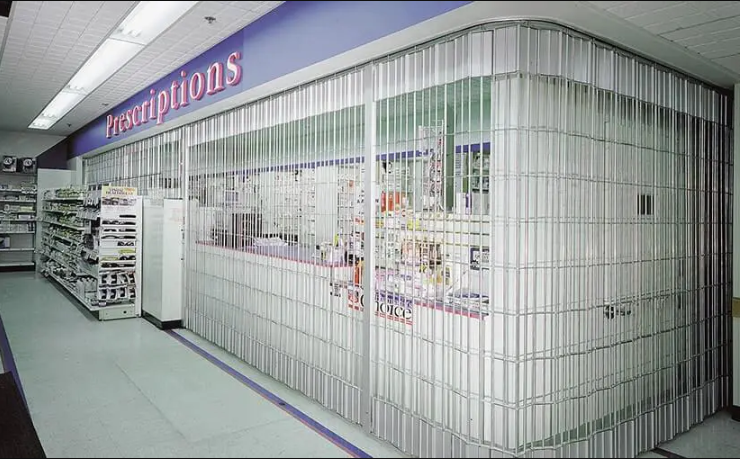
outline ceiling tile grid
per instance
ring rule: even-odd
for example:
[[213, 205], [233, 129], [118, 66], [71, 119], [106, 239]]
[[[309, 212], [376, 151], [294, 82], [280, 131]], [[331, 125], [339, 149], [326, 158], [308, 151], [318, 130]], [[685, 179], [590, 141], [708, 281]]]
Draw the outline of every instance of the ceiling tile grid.
[[[64, 123], [69, 123], [78, 128], [86, 124], [107, 111], [109, 107], [114, 107], [171, 72], [281, 4], [279, 1], [249, 1], [233, 2], [209, 1], [199, 3], [190, 12], [131, 60], [125, 67], [85, 99], [78, 107], [65, 117]], [[66, 124], [62, 126], [54, 126], [50, 132], [64, 132]], [[216, 21], [211, 25], [203, 18], [207, 16], [215, 17]]]
[[695, 52], [736, 73], [740, 73], [740, 1], [689, 1], [685, 2], [675, 1], [591, 1], [590, 3], [650, 32]]
[[[11, 18], [0, 22], [0, 38], [6, 37], [0, 56], [0, 129], [24, 130], [135, 5], [136, 1], [25, 1], [14, 3]], [[179, 21], [135, 57], [119, 72], [102, 85], [48, 132], [65, 136], [81, 127], [227, 37], [283, 3], [278, 1], [204, 1], [199, 3]], [[607, 12], [613, 17], [631, 24], [698, 54], [734, 72], [740, 81], [740, 1], [593, 1], [583, 2]], [[213, 25], [204, 20], [206, 16], [217, 18]]]
[[0, 58], [0, 106], [4, 112], [13, 113], [12, 117], [0, 117], [0, 128], [25, 129], [35, 117], [72, 76], [99, 44], [127, 13], [135, 1], [80, 2], [34, 1], [22, 1], [14, 4], [7, 30], [7, 37]]
[[[5, 45], [0, 52], [0, 129], [24, 130], [89, 57], [135, 5], [137, 1], [25, 1], [14, 3], [10, 20], [0, 22], [0, 38], [7, 36]], [[199, 3], [180, 20], [141, 52], [119, 72], [103, 84], [47, 132], [51, 134], [67, 135], [144, 88], [283, 3], [278, 1], [204, 1]], [[206, 15], [216, 17], [216, 22], [210, 25], [205, 19]]]

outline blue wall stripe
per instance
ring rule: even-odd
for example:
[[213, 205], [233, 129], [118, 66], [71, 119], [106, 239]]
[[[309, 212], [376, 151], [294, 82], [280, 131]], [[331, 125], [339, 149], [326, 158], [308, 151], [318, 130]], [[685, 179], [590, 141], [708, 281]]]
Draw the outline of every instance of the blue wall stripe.
[[259, 384], [236, 370], [173, 330], [167, 330], [168, 334], [243, 384], [256, 392], [264, 398], [283, 410], [326, 439], [355, 458], [372, 458], [369, 454], [349, 442], [340, 436], [288, 403]]
[[212, 62], [225, 62], [230, 52], [239, 51], [242, 55], [243, 78], [237, 86], [229, 86], [223, 91], [169, 112], [165, 120], [171, 120], [213, 103], [230, 97], [309, 66], [318, 63], [469, 4], [471, 1], [338, 1], [288, 1], [213, 47], [121, 103], [76, 132], [71, 137], [70, 157], [78, 156], [143, 131], [156, 125], [152, 121], [110, 139], [106, 139], [106, 117], [110, 114], [115, 116], [150, 98], [149, 89], [169, 91], [172, 81], [181, 80], [180, 71], [185, 70], [191, 75], [197, 71], [205, 71]]
[[3, 322], [0, 316], [0, 355], [4, 372], [9, 372], [13, 376], [25, 406], [28, 410], [28, 406], [27, 402], [19, 374], [17, 369], [13, 355]]
[[[285, 172], [322, 167], [357, 164], [364, 164], [364, 157], [360, 156], [353, 157], [321, 160], [310, 162], [276, 165], [260, 167], [251, 169], [226, 171], [224, 175], [241, 175], [246, 176], [266, 172]], [[416, 150], [418, 151], [411, 151], [391, 153], [385, 153], [376, 155], [376, 161], [396, 161], [411, 158], [427, 156], [429, 152]], [[467, 145], [457, 145], [455, 148], [455, 154], [468, 153], [475, 153], [490, 150], [491, 146], [491, 142], [484, 142]], [[207, 173], [202, 175], [211, 175]]]

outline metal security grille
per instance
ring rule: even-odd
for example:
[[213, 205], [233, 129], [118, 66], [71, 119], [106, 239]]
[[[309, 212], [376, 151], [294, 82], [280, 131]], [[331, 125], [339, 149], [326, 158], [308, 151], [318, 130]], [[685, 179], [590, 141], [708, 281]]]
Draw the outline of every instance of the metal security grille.
[[187, 198], [185, 326], [409, 453], [420, 457], [630, 457], [682, 432], [729, 403], [730, 207], [732, 170], [728, 97], [716, 90], [568, 29], [536, 22], [509, 22], [471, 29], [84, 161], [87, 182], [133, 185], [150, 195], [173, 188], [172, 196]]
[[338, 249], [351, 213], [342, 211], [347, 205], [342, 193], [359, 182], [353, 176], [357, 155], [363, 155], [362, 73], [353, 72], [311, 85], [194, 124], [189, 130], [188, 194], [190, 198], [187, 276], [188, 280], [186, 323], [188, 328], [231, 351], [260, 370], [297, 389], [355, 422], [360, 422], [359, 387], [360, 319], [335, 292], [337, 284], [351, 281], [354, 268]]
[[182, 157], [182, 130], [176, 129], [139, 141], [124, 146], [105, 153], [84, 159], [83, 170], [86, 184], [95, 185], [106, 184], [136, 187], [141, 195], [146, 196], [174, 198], [182, 198], [182, 179], [184, 171]]

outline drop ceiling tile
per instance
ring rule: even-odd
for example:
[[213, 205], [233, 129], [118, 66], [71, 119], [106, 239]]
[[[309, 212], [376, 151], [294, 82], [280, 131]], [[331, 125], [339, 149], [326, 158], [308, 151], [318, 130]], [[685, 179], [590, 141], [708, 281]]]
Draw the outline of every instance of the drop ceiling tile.
[[723, 30], [737, 28], [740, 24], [736, 21], [732, 19], [723, 19], [719, 20], [715, 20], [685, 28], [680, 29], [662, 34], [662, 36], [670, 40], [677, 40], [709, 34]]
[[688, 15], [697, 14], [698, 12], [692, 4], [687, 2], [683, 2], [663, 9], [649, 11], [632, 17], [626, 18], [631, 23], [641, 26], [653, 25], [663, 23], [683, 17]]
[[[595, 6], [603, 9], [633, 24], [644, 28], [648, 32], [658, 35], [707, 59], [707, 63], [712, 62], [722, 66], [735, 73], [739, 73], [740, 66], [733, 54], [740, 50], [740, 1], [680, 2], [623, 2], [619, 5], [614, 5], [609, 2], [589, 2]], [[737, 78], [740, 82], [740, 73]]]
[[[14, 9], [14, 21], [9, 30], [7, 43], [0, 66], [0, 118], [5, 110], [13, 110], [18, 123], [17, 129], [25, 129], [32, 119], [65, 84], [93, 51], [120, 21], [136, 2], [132, 1], [115, 1], [29, 2], [23, 1]], [[117, 104], [212, 46], [255, 19], [256, 15], [251, 10], [270, 10], [283, 2], [200, 2], [190, 13], [132, 60], [123, 71], [105, 83], [66, 116], [52, 131], [62, 134], [68, 133], [67, 122], [79, 127], [107, 110], [101, 103]], [[203, 21], [204, 14], [217, 16], [217, 27], [211, 27]], [[41, 63], [55, 68], [52, 74], [41, 67]], [[5, 74], [9, 80], [8, 85], [1, 84]]]
[[[717, 18], [735, 17], [740, 16], [740, 2], [724, 2], [728, 4], [717, 8], [708, 9], [707, 13]], [[714, 2], [705, 2], [708, 3], [716, 3]], [[696, 3], [702, 4], [702, 2], [698, 2]]]

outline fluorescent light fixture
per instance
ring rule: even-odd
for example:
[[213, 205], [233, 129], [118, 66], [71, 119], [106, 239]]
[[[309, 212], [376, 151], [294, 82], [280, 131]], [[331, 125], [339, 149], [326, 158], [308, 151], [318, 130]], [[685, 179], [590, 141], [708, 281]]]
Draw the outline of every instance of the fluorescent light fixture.
[[37, 129], [47, 129], [64, 116], [82, 100], [84, 99], [85, 95], [78, 93], [62, 90], [54, 98], [28, 128]]
[[61, 118], [82, 100], [85, 96], [81, 94], [66, 91], [62, 91], [55, 96], [55, 97], [42, 112], [42, 117], [49, 118]]
[[134, 9], [122, 22], [112, 36], [112, 38], [142, 45], [147, 45], [168, 28], [199, 2], [195, 1], [141, 1]]
[[106, 39], [101, 45], [88, 59], [85, 63], [72, 78], [67, 86], [71, 90], [80, 92], [87, 95], [120, 69], [143, 48], [143, 46], [113, 39]]
[[75, 107], [87, 96], [125, 65], [145, 47], [196, 5], [199, 1], [140, 1], [116, 29], [87, 60], [65, 87], [55, 97], [29, 127], [33, 129], [48, 129]]
[[40, 129], [44, 130], [50, 128], [53, 123], [53, 121], [49, 119], [38, 117], [32, 123], [29, 127], [29, 128], [36, 129]]

